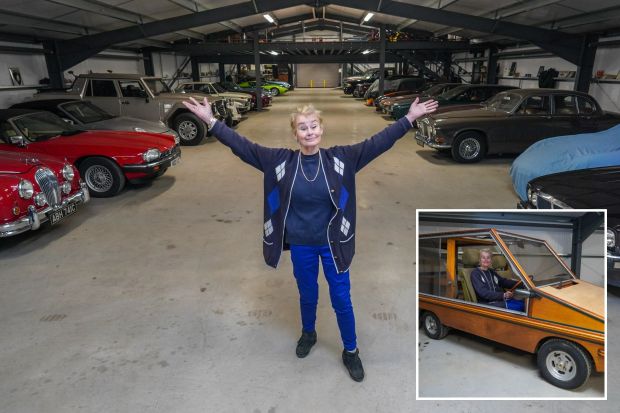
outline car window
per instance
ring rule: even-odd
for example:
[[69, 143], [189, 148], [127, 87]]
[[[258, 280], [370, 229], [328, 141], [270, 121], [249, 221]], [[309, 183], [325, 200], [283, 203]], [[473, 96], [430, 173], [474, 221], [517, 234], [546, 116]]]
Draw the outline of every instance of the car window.
[[516, 106], [517, 106], [521, 99], [521, 95], [505, 92], [503, 92], [496, 95], [487, 101], [487, 108], [491, 110], [495, 110], [508, 112], [512, 112]]
[[117, 93], [114, 84], [113, 80], [104, 80], [92, 79], [89, 84], [86, 94], [86, 96], [103, 97], [116, 97]]
[[572, 95], [554, 95], [555, 113], [558, 115], [577, 115], [578, 112], [577, 107], [577, 101], [576, 96]]
[[577, 100], [578, 102], [578, 108], [579, 114], [587, 115], [592, 114], [596, 112], [596, 106], [593, 101], [587, 98], [579, 96]]
[[19, 135], [19, 134], [15, 129], [9, 122], [5, 121], [1, 123], [0, 124], [0, 138], [7, 143], [9, 143], [9, 137]]
[[419, 272], [419, 292], [433, 295], [446, 297], [450, 295], [451, 289], [448, 289], [449, 275], [446, 269], [446, 263], [447, 251], [442, 245], [442, 241], [439, 237], [429, 239], [419, 239], [419, 254], [418, 258]]
[[522, 104], [518, 111], [519, 114], [528, 115], [546, 115], [550, 113], [549, 96], [529, 96]]
[[13, 123], [20, 130], [22, 135], [26, 138], [33, 141], [46, 139], [55, 136], [62, 134], [68, 134], [80, 130], [65, 122], [57, 116], [49, 112], [34, 112], [13, 119]]
[[110, 119], [114, 117], [102, 109], [89, 102], [71, 102], [62, 105], [62, 108], [74, 118], [83, 123], [89, 123]]
[[221, 93], [225, 93], [226, 91], [225, 87], [218, 83], [214, 83], [213, 86], [216, 91], [216, 92]]
[[119, 81], [119, 84], [121, 91], [123, 97], [129, 97], [146, 98], [147, 94], [139, 81]]

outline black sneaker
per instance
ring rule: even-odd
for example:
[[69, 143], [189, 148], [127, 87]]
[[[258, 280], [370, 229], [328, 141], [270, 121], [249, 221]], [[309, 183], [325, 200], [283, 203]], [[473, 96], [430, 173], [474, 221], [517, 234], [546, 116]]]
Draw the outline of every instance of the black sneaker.
[[342, 356], [343, 362], [349, 373], [352, 379], [357, 382], [361, 382], [364, 378], [364, 371], [361, 360], [359, 357], [359, 349], [356, 349], [354, 353], [343, 350]]
[[296, 354], [298, 358], [305, 358], [309, 353], [312, 347], [317, 341], [317, 335], [316, 331], [308, 332], [302, 331], [302, 334], [300, 338], [297, 343]]

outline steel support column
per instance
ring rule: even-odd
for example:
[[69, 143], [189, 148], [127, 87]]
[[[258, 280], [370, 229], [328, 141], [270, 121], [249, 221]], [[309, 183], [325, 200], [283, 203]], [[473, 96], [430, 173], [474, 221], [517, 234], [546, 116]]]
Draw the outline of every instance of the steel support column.
[[594, 62], [597, 49], [598, 36], [594, 35], [584, 35], [583, 38], [580, 53], [579, 62], [577, 65], [577, 72], [574, 86], [574, 90], [589, 93], [589, 89], [593, 73]]
[[224, 82], [225, 80], [225, 72], [224, 63], [218, 63], [218, 67], [219, 79], [220, 82]]
[[149, 50], [144, 50], [142, 53], [143, 57], [144, 73], [148, 76], [154, 76], [155, 74], [154, 69], [152, 52]]
[[259, 41], [259, 36], [257, 32], [253, 32], [253, 49], [255, 70], [256, 88], [256, 107], [257, 111], [262, 110], [262, 101], [261, 74], [260, 64]]
[[385, 69], [386, 39], [386, 33], [385, 26], [381, 24], [380, 31], [380, 36], [379, 40], [380, 44], [379, 55], [379, 70], [380, 68], [379, 77], [379, 96], [384, 94]]
[[45, 59], [51, 88], [60, 89], [65, 87], [64, 82], [64, 77], [61, 64], [60, 57], [58, 51], [58, 43], [55, 40], [43, 41], [43, 48], [51, 51], [51, 53], [45, 53]]
[[582, 251], [582, 244], [593, 232], [602, 227], [604, 220], [604, 214], [597, 212], [589, 212], [578, 218], [573, 221], [572, 247], [571, 258], [571, 270], [575, 273], [578, 278], [580, 278], [581, 261]]
[[195, 57], [191, 57], [191, 62], [192, 80], [198, 82], [201, 80], [200, 71], [200, 65], [198, 59]]
[[487, 77], [486, 84], [497, 84], [497, 65], [498, 59], [496, 55], [498, 49], [493, 47], [488, 49], [488, 53], [489, 55], [487, 61]]

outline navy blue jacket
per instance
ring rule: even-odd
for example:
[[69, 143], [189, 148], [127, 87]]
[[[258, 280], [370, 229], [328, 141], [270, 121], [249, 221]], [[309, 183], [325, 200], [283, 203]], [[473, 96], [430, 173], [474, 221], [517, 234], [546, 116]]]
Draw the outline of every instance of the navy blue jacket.
[[[355, 193], [355, 173], [381, 154], [391, 148], [411, 127], [408, 118], [404, 117], [370, 138], [354, 145], [336, 146], [326, 149], [320, 149], [323, 170], [335, 212], [330, 221], [327, 232], [327, 237], [336, 268], [340, 272], [344, 272], [350, 267], [355, 251], [356, 200]], [[300, 160], [299, 151], [285, 148], [268, 148], [255, 143], [238, 134], [218, 120], [211, 131], [213, 135], [243, 161], [264, 172], [264, 204], [263, 253], [265, 261], [269, 266], [277, 267], [282, 251], [289, 247], [284, 244], [285, 221], [290, 202], [290, 196]]]
[[490, 268], [484, 272], [478, 267], [471, 272], [470, 278], [478, 299], [481, 303], [491, 303], [505, 300], [504, 299], [504, 292], [503, 288], [512, 288], [518, 281], [504, 278], [497, 274], [493, 269]]

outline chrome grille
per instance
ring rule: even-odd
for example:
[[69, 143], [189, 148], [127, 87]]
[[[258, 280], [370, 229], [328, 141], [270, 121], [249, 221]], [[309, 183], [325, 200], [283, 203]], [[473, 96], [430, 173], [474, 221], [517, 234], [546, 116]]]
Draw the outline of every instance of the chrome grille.
[[53, 207], [60, 205], [62, 201], [61, 192], [58, 180], [52, 171], [48, 168], [41, 168], [36, 171], [35, 175], [35, 179], [37, 183], [46, 197], [48, 204]]

